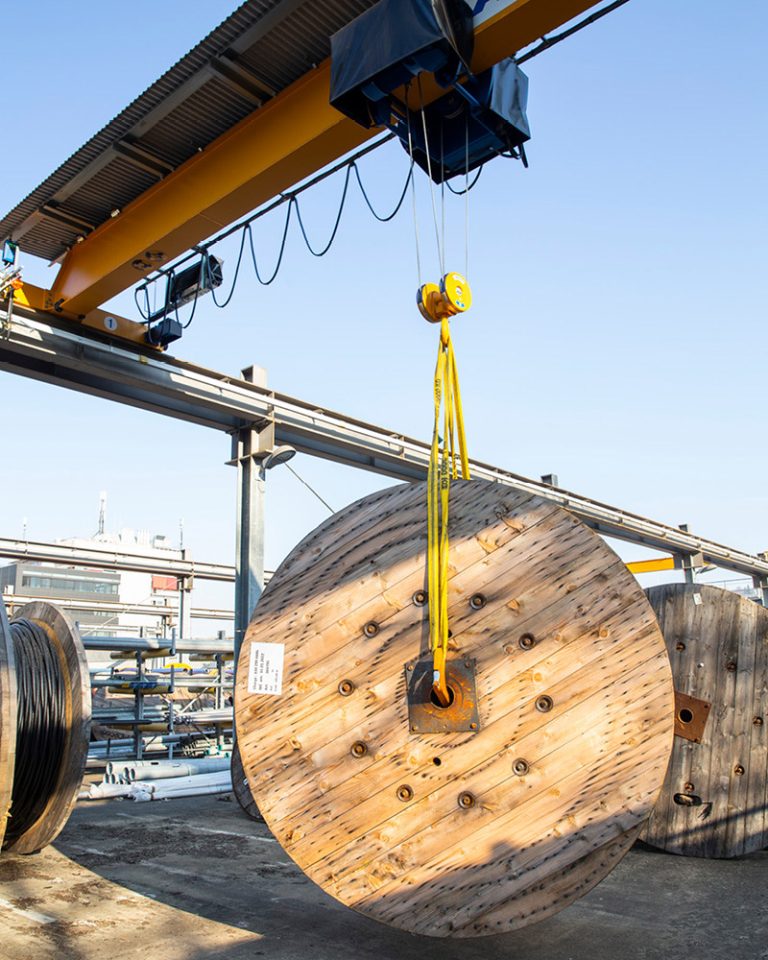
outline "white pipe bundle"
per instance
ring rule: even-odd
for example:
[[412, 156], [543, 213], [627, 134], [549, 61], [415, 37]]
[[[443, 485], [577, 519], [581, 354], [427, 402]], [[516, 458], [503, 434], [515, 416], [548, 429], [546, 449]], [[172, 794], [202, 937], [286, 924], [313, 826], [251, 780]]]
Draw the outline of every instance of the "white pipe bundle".
[[131, 788], [129, 784], [121, 784], [111, 783], [106, 781], [99, 783], [92, 783], [86, 793], [80, 795], [82, 799], [105, 799], [129, 796]]
[[176, 777], [162, 780], [138, 781], [130, 785], [128, 795], [134, 800], [143, 801], [167, 799], [229, 792], [232, 788], [231, 771], [227, 769], [207, 774], [201, 774], [185, 777]]
[[131, 763], [122, 768], [121, 773], [125, 782], [144, 781], [176, 778], [216, 772], [229, 769], [231, 764], [231, 758], [228, 756], [197, 759], [171, 760], [158, 760], [143, 764]]

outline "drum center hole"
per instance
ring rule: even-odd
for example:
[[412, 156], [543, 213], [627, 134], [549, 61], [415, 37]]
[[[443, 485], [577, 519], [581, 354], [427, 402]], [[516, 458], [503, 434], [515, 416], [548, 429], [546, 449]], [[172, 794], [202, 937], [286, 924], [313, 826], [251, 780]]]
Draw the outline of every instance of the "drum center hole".
[[430, 695], [430, 702], [436, 707], [440, 709], [447, 709], [453, 705], [455, 698], [455, 690], [450, 686], [448, 686], [448, 690], [449, 700], [448, 704], [442, 704], [435, 693], [434, 689], [431, 690]]

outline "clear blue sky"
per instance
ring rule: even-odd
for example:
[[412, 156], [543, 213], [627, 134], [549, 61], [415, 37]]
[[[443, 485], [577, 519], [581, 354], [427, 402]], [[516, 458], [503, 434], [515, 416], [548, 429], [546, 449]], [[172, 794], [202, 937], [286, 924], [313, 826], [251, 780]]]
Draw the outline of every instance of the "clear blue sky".
[[[500, 159], [487, 167], [472, 197], [470, 271], [476, 307], [454, 325], [472, 456], [533, 476], [554, 471], [568, 488], [750, 550], [768, 549], [765, 476], [766, 199], [768, 82], [765, 69], [768, 6], [757, 2], [633, 0], [629, 5], [525, 66], [530, 78], [530, 170]], [[247, 269], [226, 311], [201, 302], [193, 325], [173, 352], [230, 374], [253, 362], [267, 367], [273, 388], [418, 437], [428, 438], [436, 331], [421, 320], [413, 305], [416, 276], [412, 219], [408, 205], [392, 225], [376, 224], [354, 194], [332, 252], [320, 262], [310, 257], [293, 229], [281, 278], [269, 289], [258, 288]], [[183, 515], [188, 545], [196, 557], [229, 562], [233, 557], [235, 484], [225, 436], [12, 376], [1, 375], [0, 396], [6, 430], [1, 465], [0, 533], [19, 534], [26, 516], [30, 539], [85, 535], [95, 531], [99, 490], [109, 491], [110, 523], [174, 534]], [[235, 4], [218, 0], [135, 0], [130, 6], [86, 0], [70, 5], [32, 0], [3, 9], [4, 36], [51, 39], [4, 44], [5, 116], [6, 147], [0, 181], [0, 208], [9, 209], [229, 12]], [[325, 515], [323, 507], [280, 467], [269, 475], [268, 564], [274, 564]], [[292, 463], [337, 507], [386, 482], [382, 478], [298, 456]], [[395, 197], [408, 170], [404, 152], [392, 145], [363, 163], [364, 180], [383, 207]], [[341, 185], [333, 180], [314, 190], [303, 206], [313, 237], [328, 235]], [[419, 180], [422, 250], [427, 273], [438, 276], [425, 178]], [[449, 205], [449, 264], [463, 270], [463, 206]], [[267, 263], [276, 249], [277, 221], [256, 230]], [[49, 283], [49, 269], [27, 258], [27, 279]], [[135, 316], [131, 298], [121, 297], [114, 308]]]

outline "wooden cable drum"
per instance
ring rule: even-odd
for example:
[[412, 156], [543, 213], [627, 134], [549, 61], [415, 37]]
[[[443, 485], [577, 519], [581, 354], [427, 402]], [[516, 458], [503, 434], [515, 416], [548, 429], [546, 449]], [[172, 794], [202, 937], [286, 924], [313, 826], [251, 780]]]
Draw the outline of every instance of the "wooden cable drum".
[[35, 853], [54, 840], [66, 823], [77, 796], [86, 763], [90, 730], [90, 693], [88, 663], [76, 627], [62, 611], [45, 602], [33, 602], [20, 609], [9, 625], [4, 616], [0, 631], [0, 827], [1, 849], [21, 854]]
[[586, 892], [609, 872], [633, 842], [661, 787], [671, 747], [673, 690], [664, 642], [643, 591], [609, 547], [569, 512], [535, 497], [486, 481], [460, 481], [451, 486], [449, 600], [451, 632], [448, 681], [454, 701], [445, 709], [433, 704], [426, 587], [426, 483], [405, 484], [374, 494], [337, 513], [296, 547], [274, 575], [256, 609], [241, 650], [236, 688], [236, 729], [243, 765], [260, 811], [280, 843], [307, 875], [338, 900], [379, 921], [422, 935], [472, 937], [515, 929], [553, 914]]
[[642, 839], [671, 853], [714, 858], [734, 857], [763, 849], [768, 843], [768, 609], [733, 592], [702, 584], [671, 584], [651, 588], [647, 593], [665, 637], [672, 665], [676, 694], [674, 747], [665, 783]]
[[14, 646], [4, 602], [0, 598], [0, 850], [2, 847], [7, 819], [11, 804], [15, 758], [17, 703]]
[[235, 742], [232, 752], [231, 761], [231, 772], [233, 791], [236, 800], [242, 810], [251, 820], [263, 821], [251, 792], [248, 780], [245, 774], [238, 744]]

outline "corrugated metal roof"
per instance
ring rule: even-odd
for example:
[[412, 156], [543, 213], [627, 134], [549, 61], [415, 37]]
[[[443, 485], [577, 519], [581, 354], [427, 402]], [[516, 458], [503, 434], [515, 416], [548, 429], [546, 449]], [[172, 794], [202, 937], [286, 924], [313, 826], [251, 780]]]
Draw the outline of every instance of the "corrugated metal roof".
[[77, 241], [169, 173], [260, 106], [261, 102], [288, 86], [329, 55], [331, 35], [377, 1], [366, 0], [247, 0], [213, 31], [76, 152], [0, 221], [0, 239], [14, 237], [25, 252], [56, 261]]

